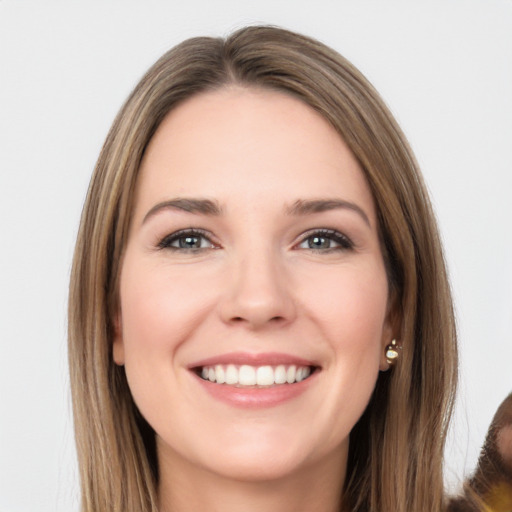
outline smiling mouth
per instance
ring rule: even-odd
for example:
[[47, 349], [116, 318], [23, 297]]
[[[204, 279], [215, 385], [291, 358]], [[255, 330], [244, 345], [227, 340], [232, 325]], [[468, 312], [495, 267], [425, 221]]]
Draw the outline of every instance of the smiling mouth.
[[217, 364], [218, 365], [202, 366], [192, 369], [202, 380], [221, 385], [226, 385], [241, 388], [266, 388], [287, 385], [293, 385], [309, 378], [314, 372], [318, 370], [317, 366], [285, 365], [280, 365], [274, 366], [268, 365], [258, 366], [227, 364], [229, 365]]

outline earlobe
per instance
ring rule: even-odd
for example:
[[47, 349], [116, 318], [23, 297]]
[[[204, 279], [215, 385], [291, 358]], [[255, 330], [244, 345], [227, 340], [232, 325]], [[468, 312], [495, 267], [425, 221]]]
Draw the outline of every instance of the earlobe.
[[402, 349], [401, 343], [399, 341], [399, 336], [401, 321], [401, 316], [398, 312], [395, 304], [395, 300], [392, 300], [386, 318], [383, 330], [381, 344], [381, 354], [379, 367], [380, 371], [388, 371], [394, 364], [399, 357]]
[[113, 342], [112, 349], [112, 354], [114, 362], [119, 366], [123, 366], [125, 362], [124, 355], [124, 345], [122, 333], [122, 323], [121, 314], [122, 313], [118, 312], [115, 317], [113, 322], [114, 332]]
[[380, 371], [388, 371], [391, 365], [389, 360], [387, 356], [389, 348], [394, 341], [394, 331], [391, 326], [391, 322], [387, 318], [382, 334], [381, 344], [380, 349], [381, 349], [380, 358], [380, 363], [379, 367]]
[[379, 370], [383, 372], [387, 371], [390, 369], [391, 365], [389, 361], [386, 357], [387, 352], [390, 345], [390, 344], [381, 347], [381, 352], [380, 359]]

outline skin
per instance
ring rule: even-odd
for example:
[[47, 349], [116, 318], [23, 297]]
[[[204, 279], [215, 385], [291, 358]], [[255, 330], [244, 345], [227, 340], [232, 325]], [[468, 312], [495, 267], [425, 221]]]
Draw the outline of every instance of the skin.
[[[387, 370], [384, 348], [392, 339], [388, 285], [379, 241], [374, 201], [357, 160], [331, 126], [318, 114], [298, 100], [278, 92], [232, 87], [195, 96], [172, 111], [164, 120], [148, 146], [141, 168], [130, 233], [123, 261], [120, 282], [120, 304], [113, 350], [116, 363], [125, 365], [129, 385], [139, 409], [156, 432], [160, 472], [159, 492], [162, 510], [185, 511], [335, 511], [339, 506], [345, 475], [349, 433], [367, 405], [380, 370]], [[313, 361], [319, 368], [302, 394], [277, 406], [249, 409], [239, 408], [212, 398], [188, 366], [201, 359], [239, 351], [247, 353], [281, 352]], [[177, 208], [154, 208], [161, 203], [175, 198], [205, 198], [218, 204], [223, 213], [192, 212]], [[353, 206], [290, 214], [298, 200], [342, 200]], [[191, 228], [205, 231], [195, 250], [179, 248], [180, 239], [168, 235]], [[326, 233], [313, 234], [323, 228], [343, 234], [342, 244]]]

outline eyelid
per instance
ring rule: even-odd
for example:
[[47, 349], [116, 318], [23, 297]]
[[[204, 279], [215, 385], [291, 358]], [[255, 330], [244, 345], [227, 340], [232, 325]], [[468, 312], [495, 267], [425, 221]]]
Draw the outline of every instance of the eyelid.
[[329, 228], [314, 228], [300, 235], [300, 239], [294, 246], [294, 248], [299, 248], [297, 247], [309, 238], [316, 235], [327, 238], [339, 244], [339, 246], [325, 249], [316, 249], [310, 248], [309, 250], [321, 252], [326, 252], [340, 250], [349, 250], [353, 249], [355, 244], [353, 242], [348, 236], [337, 230]]
[[[220, 244], [215, 241], [215, 237], [209, 232], [203, 229], [191, 227], [182, 229], [169, 233], [157, 241], [156, 245], [159, 250], [166, 249], [180, 251], [199, 251], [209, 249], [215, 249], [220, 248]], [[312, 236], [317, 236], [326, 238], [338, 244], [336, 247], [322, 249], [308, 248], [312, 251], [325, 252], [340, 250], [350, 250], [354, 248], [354, 244], [350, 238], [342, 232], [329, 228], [313, 228], [301, 234], [298, 241], [293, 245], [293, 249], [300, 249], [299, 246]], [[182, 237], [193, 236], [200, 237], [208, 241], [213, 247], [185, 248], [173, 247], [171, 243]]]
[[[197, 251], [214, 248], [218, 248], [219, 244], [214, 241], [212, 234], [205, 230], [200, 228], [185, 228], [173, 232], [166, 235], [157, 242], [157, 248], [161, 250], [166, 249], [180, 251]], [[201, 237], [208, 241], [213, 247], [209, 248], [190, 248], [190, 249], [174, 247], [170, 245], [173, 242], [178, 239], [187, 235]]]

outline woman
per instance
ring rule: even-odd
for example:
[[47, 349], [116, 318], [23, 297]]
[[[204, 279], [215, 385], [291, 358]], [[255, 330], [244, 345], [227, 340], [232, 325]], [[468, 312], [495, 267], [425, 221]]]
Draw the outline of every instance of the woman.
[[368, 81], [341, 56], [314, 40], [273, 27], [250, 27], [225, 39], [199, 38], [186, 41], [163, 56], [139, 83], [116, 119], [99, 158], [84, 208], [72, 272], [69, 315], [70, 367], [84, 511], [275, 510], [444, 510], [442, 453], [456, 385], [456, 339], [451, 298], [438, 232], [427, 194], [413, 156], [396, 122]]

